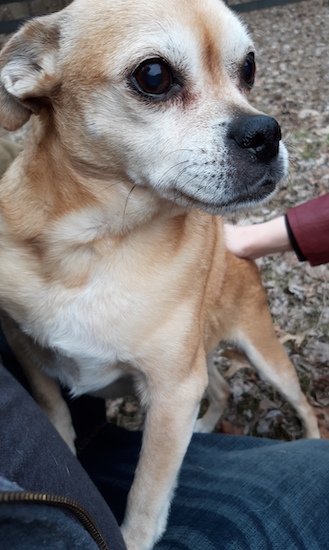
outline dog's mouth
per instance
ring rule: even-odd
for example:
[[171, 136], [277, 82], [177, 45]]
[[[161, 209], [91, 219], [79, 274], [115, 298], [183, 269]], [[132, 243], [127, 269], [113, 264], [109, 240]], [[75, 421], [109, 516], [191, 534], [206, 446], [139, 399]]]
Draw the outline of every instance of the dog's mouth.
[[243, 192], [241, 192], [241, 188], [238, 193], [221, 194], [221, 197], [217, 199], [215, 198], [209, 200], [205, 200], [181, 190], [173, 188], [171, 200], [177, 204], [189, 208], [199, 208], [212, 214], [216, 214], [220, 215], [235, 211], [243, 210], [249, 207], [263, 202], [267, 200], [275, 193], [277, 186], [277, 181], [271, 179], [267, 179], [251, 187], [246, 186]]

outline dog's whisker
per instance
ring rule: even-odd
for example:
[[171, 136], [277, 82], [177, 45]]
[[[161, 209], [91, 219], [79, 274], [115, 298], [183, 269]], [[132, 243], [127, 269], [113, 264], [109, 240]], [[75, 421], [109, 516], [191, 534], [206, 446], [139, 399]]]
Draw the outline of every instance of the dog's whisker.
[[[190, 185], [190, 183], [199, 177], [199, 174], [196, 174], [188, 180], [179, 190], [181, 194], [183, 194], [185, 189]], [[198, 186], [197, 191], [198, 192], [201, 188], [203, 186]]]
[[[189, 165], [184, 167], [176, 176], [175, 178], [171, 183], [170, 187], [174, 189], [175, 189], [177, 185], [179, 180], [182, 176], [184, 174], [188, 171], [188, 169], [192, 167], [193, 165], [194, 164], [189, 164]], [[162, 180], [164, 176], [162, 176], [158, 182], [158, 185], [161, 186], [162, 182]], [[184, 186], [189, 184], [188, 183], [192, 180], [190, 180], [184, 184]], [[198, 174], [197, 174], [191, 179], [195, 179], [195, 177], [198, 177]]]
[[162, 158], [165, 159], [169, 156], [174, 154], [177, 155], [177, 153], [186, 152], [190, 154], [193, 152], [193, 149], [186, 148], [183, 148], [179, 149], [175, 149], [165, 154]]
[[[180, 166], [189, 162], [190, 161], [186, 160], [172, 166], [162, 175], [158, 181], [159, 186], [160, 185], [164, 182], [165, 182], [170, 171], [173, 170], [179, 166]], [[188, 169], [188, 166], [184, 168], [176, 178], [181, 176], [180, 175], [185, 172], [184, 171]], [[174, 180], [177, 181], [177, 179]]]
[[103, 193], [116, 186], [121, 184], [121, 182], [120, 181], [116, 181], [113, 183], [108, 183], [105, 185], [96, 190], [93, 190], [93, 194], [98, 198], [98, 197], [102, 197]]
[[134, 184], [130, 190], [127, 196], [125, 203], [123, 215], [123, 221], [124, 223], [125, 219], [128, 203], [129, 199], [131, 196], [133, 192], [137, 185], [138, 184]]

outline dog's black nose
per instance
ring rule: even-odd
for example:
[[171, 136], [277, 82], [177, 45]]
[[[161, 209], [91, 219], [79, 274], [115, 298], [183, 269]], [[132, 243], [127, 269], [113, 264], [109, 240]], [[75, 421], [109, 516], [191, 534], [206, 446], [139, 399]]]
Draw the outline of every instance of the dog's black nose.
[[273, 158], [275, 158], [278, 153], [281, 136], [280, 126], [275, 119], [265, 115], [242, 115], [236, 119], [231, 124], [228, 131], [228, 137], [233, 140], [242, 148], [248, 150], [256, 156], [258, 160], [264, 163], [269, 164]]

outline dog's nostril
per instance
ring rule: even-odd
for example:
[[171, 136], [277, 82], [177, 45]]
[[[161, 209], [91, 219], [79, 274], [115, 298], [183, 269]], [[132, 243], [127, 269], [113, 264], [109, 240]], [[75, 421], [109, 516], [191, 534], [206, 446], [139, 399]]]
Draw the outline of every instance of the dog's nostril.
[[229, 127], [228, 137], [236, 142], [241, 148], [246, 149], [254, 154], [261, 161], [268, 164], [278, 153], [281, 136], [280, 126], [275, 119], [264, 115], [243, 115], [236, 119]]
[[259, 132], [254, 133], [253, 131], [249, 129], [242, 137], [241, 143], [239, 143], [241, 147], [248, 148], [252, 148], [257, 149], [264, 146], [265, 141], [263, 133]]

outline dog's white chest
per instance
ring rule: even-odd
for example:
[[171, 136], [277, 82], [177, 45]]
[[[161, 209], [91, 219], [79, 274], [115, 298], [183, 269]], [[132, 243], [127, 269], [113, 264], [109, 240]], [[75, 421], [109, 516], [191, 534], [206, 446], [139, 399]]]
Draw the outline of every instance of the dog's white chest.
[[49, 372], [57, 377], [76, 395], [101, 389], [115, 381], [133, 367], [133, 359], [136, 354], [135, 343], [140, 338], [135, 334], [138, 329], [138, 318], [146, 317], [140, 293], [132, 291], [110, 270], [99, 270], [87, 285], [72, 289], [60, 284], [44, 284], [39, 280], [31, 281], [31, 285], [22, 281], [16, 293], [16, 302], [6, 304], [8, 312], [21, 328], [43, 347], [52, 350], [52, 358]]
[[[128, 293], [124, 296], [121, 292], [119, 281], [114, 286], [109, 279], [105, 285], [97, 278], [93, 284], [76, 293], [74, 298], [67, 296], [65, 291], [60, 292], [54, 299], [54, 304], [58, 303], [57, 309], [52, 311], [51, 315], [39, 330], [47, 346], [57, 350], [75, 361], [79, 367], [81, 373], [91, 372], [106, 380], [106, 385], [118, 376], [109, 373], [115, 370], [118, 362], [129, 363], [132, 358], [130, 342], [134, 339], [132, 317], [136, 317], [136, 298]], [[132, 315], [131, 310], [135, 311]]]

